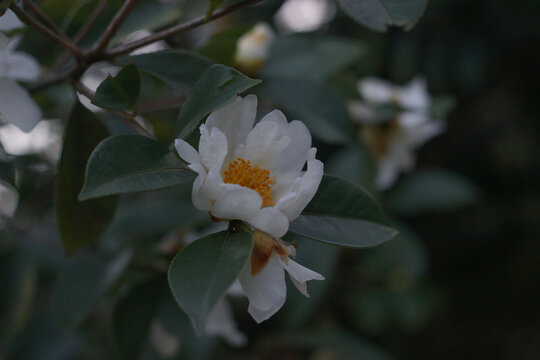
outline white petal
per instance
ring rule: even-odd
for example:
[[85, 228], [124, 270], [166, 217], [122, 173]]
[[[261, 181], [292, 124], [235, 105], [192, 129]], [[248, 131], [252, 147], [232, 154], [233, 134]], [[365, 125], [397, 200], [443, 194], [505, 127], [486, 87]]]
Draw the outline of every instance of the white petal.
[[392, 102], [398, 95], [397, 90], [394, 85], [388, 82], [381, 79], [371, 77], [367, 77], [359, 81], [357, 85], [359, 92], [365, 101], [376, 104]]
[[278, 255], [273, 253], [265, 267], [255, 276], [251, 276], [251, 262], [248, 263], [239, 276], [240, 283], [249, 301], [248, 311], [257, 323], [259, 323], [269, 318], [279, 310], [284, 304], [286, 297], [286, 286], [283, 266]]
[[185, 141], [180, 139], [176, 139], [175, 142], [175, 147], [180, 157], [189, 164], [200, 164], [200, 158], [198, 153], [190, 144]]
[[210, 169], [206, 177], [199, 190], [199, 195], [204, 198], [213, 201], [217, 199], [222, 193], [224, 191], [223, 180], [220, 174], [220, 167], [221, 166], [217, 165]]
[[30, 132], [41, 119], [42, 114], [40, 109], [24, 88], [11, 80], [0, 78], [0, 120], [11, 123], [18, 127], [25, 132]]
[[276, 170], [276, 166], [292, 139], [288, 137], [283, 137], [287, 128], [287, 123], [285, 117], [278, 111], [274, 111], [265, 116], [249, 133], [246, 139], [245, 147], [238, 149], [236, 156], [248, 159], [258, 166], [271, 171], [271, 177]]
[[297, 288], [304, 296], [309, 297], [309, 292], [308, 294], [306, 282], [312, 280], [324, 280], [325, 278], [321, 275], [301, 265], [290, 259], [283, 261], [285, 260], [280, 259], [285, 269], [288, 273], [293, 283]]
[[247, 344], [247, 339], [246, 335], [239, 331], [234, 320], [232, 311], [226, 299], [222, 298], [215, 306], [208, 318], [205, 329], [205, 334], [210, 335], [215, 335], [223, 337], [230, 345], [237, 346], [243, 346]]
[[0, 215], [4, 216], [9, 218], [13, 216], [17, 208], [19, 196], [17, 191], [8, 183], [0, 180]]
[[192, 164], [188, 167], [199, 174], [198, 175], [194, 182], [192, 190], [192, 202], [196, 208], [202, 211], [209, 211], [211, 207], [211, 202], [208, 198], [201, 196], [200, 191], [202, 184], [206, 181], [207, 175], [206, 171], [202, 165], [198, 164]]
[[442, 133], [445, 129], [445, 125], [442, 121], [436, 120], [432, 120], [427, 114], [407, 112], [400, 116], [399, 121], [407, 138], [408, 143], [413, 147], [419, 147], [432, 138]]
[[287, 217], [280, 211], [272, 207], [265, 207], [259, 211], [255, 212], [248, 218], [244, 219], [246, 221], [255, 228], [263, 231], [273, 236], [273, 237], [280, 238], [286, 234], [288, 230], [289, 222]]
[[243, 98], [237, 97], [228, 103], [214, 111], [209, 115], [205, 125], [210, 131], [215, 127], [219, 129], [226, 136], [228, 145], [228, 152], [232, 157], [240, 144], [244, 143], [248, 133], [252, 128], [256, 117], [257, 99], [256, 95], [249, 95]]
[[34, 81], [38, 79], [41, 71], [39, 63], [31, 56], [24, 53], [19, 52], [15, 52], [8, 56], [8, 66], [7, 77], [14, 80], [27, 81]]
[[224, 133], [217, 128], [208, 129], [205, 125], [201, 125], [200, 129], [201, 135], [199, 142], [199, 152], [201, 163], [208, 169], [217, 166], [221, 169], [224, 160], [227, 153], [227, 145], [228, 141]]
[[233, 184], [223, 184], [221, 193], [212, 206], [211, 211], [214, 216], [223, 219], [235, 219], [246, 220], [252, 217], [261, 210], [262, 199], [256, 191], [248, 188]]
[[285, 214], [288, 218], [291, 221], [298, 217], [303, 210], [312, 199], [316, 192], [322, 179], [324, 171], [323, 163], [319, 160], [313, 159], [308, 162], [307, 170], [302, 177], [299, 185], [299, 189], [295, 191], [298, 195], [294, 198], [290, 198], [286, 201], [278, 201], [275, 207]]
[[306, 159], [306, 154], [311, 147], [311, 143], [312, 141], [310, 133], [305, 124], [297, 120], [295, 120], [289, 123], [285, 132], [285, 136], [289, 137], [291, 140], [286, 149], [284, 150], [280, 159], [279, 165], [276, 171], [281, 172], [300, 172], [304, 166]]
[[0, 31], [8, 32], [12, 30], [20, 28], [25, 27], [25, 26], [17, 17], [13, 11], [8, 9], [3, 16], [0, 17]]
[[425, 78], [417, 75], [411, 82], [401, 89], [400, 102], [401, 105], [406, 108], [420, 110], [425, 110], [430, 106], [431, 102], [431, 98], [427, 91], [427, 86]]
[[226, 290], [226, 295], [232, 296], [235, 297], [243, 296], [245, 295], [243, 291], [240, 283], [238, 279], [237, 280], [236, 279], [227, 291]]

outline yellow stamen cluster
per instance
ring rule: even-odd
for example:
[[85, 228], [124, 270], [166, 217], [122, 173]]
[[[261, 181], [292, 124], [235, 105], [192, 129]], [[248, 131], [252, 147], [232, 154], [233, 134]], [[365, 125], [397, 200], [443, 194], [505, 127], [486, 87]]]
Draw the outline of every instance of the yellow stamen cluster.
[[272, 194], [271, 187], [274, 183], [273, 179], [270, 178], [270, 170], [262, 169], [256, 166], [252, 166], [251, 162], [241, 158], [238, 158], [229, 164], [228, 169], [222, 174], [224, 174], [223, 178], [225, 183], [237, 184], [255, 190], [261, 197], [263, 201], [261, 207], [270, 206], [275, 205], [271, 195]]

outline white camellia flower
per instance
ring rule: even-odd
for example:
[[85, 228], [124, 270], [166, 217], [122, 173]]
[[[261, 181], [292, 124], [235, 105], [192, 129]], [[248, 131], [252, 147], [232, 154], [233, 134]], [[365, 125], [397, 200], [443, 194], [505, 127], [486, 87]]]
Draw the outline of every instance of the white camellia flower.
[[[214, 218], [226, 220], [243, 220], [256, 229], [261, 230], [277, 238], [281, 238], [288, 231], [289, 223], [297, 217], [311, 200], [317, 190], [323, 175], [323, 163], [315, 158], [317, 148], [311, 148], [311, 136], [306, 126], [298, 120], [288, 123], [286, 118], [278, 109], [269, 113], [254, 127], [257, 103], [256, 96], [250, 95], [243, 98], [238, 97], [210, 114], [205, 124], [201, 125], [200, 132], [199, 152], [183, 140], [177, 139], [175, 145], [179, 154], [198, 175], [193, 186], [192, 199], [196, 208], [203, 211], [209, 211]], [[302, 171], [307, 160], [307, 171]]]
[[[322, 280], [322, 276], [290, 260], [288, 256], [295, 256], [294, 247], [285, 244], [279, 239], [288, 232], [289, 222], [297, 217], [312, 199], [317, 190], [323, 175], [323, 163], [315, 158], [316, 149], [311, 147], [311, 136], [306, 126], [298, 120], [288, 123], [286, 117], [276, 109], [265, 116], [254, 127], [257, 99], [253, 94], [243, 98], [238, 97], [210, 114], [206, 122], [200, 128], [199, 152], [183, 140], [177, 139], [175, 145], [179, 154], [198, 175], [193, 185], [192, 198], [195, 207], [203, 211], [207, 211], [218, 220], [242, 220], [254, 228], [255, 243], [251, 260], [240, 276], [240, 283], [250, 302], [248, 311], [257, 322], [261, 322], [274, 314], [284, 303], [286, 296], [284, 269], [288, 272], [297, 288], [307, 297], [306, 281], [315, 279]], [[302, 170], [307, 161], [306, 172]]]
[[[30, 132], [41, 119], [42, 114], [40, 109], [33, 100], [27, 91], [15, 81], [34, 81], [38, 79], [40, 74], [40, 66], [34, 58], [24, 53], [16, 52], [15, 49], [19, 42], [19, 38], [10, 39], [0, 32], [0, 122], [9, 122], [26, 132]], [[0, 18], [1, 25], [3, 18]]]
[[236, 52], [234, 56], [234, 60], [236, 65], [242, 72], [253, 75], [257, 73], [267, 60], [271, 44], [275, 37], [275, 34], [269, 25], [263, 22], [259, 23], [249, 31], [239, 38], [237, 45]]
[[[378, 170], [375, 184], [380, 189], [385, 189], [391, 186], [398, 178], [400, 171], [409, 171], [413, 169], [416, 159], [413, 151], [430, 139], [444, 131], [445, 127], [443, 121], [431, 119], [430, 110], [432, 100], [428, 93], [425, 79], [416, 76], [408, 85], [400, 87], [383, 80], [375, 78], [366, 78], [359, 81], [357, 85], [363, 101], [351, 101], [348, 107], [354, 120], [363, 125], [361, 135], [365, 143], [369, 146], [378, 162]], [[384, 113], [384, 107], [397, 109], [390, 110], [390, 115]]]

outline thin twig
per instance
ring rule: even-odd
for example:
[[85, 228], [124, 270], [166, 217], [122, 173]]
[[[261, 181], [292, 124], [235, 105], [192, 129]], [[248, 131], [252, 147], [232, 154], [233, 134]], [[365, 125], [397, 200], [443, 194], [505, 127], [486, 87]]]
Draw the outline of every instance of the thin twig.
[[245, 0], [216, 11], [211, 15], [208, 20], [206, 16], [202, 16], [188, 22], [176, 25], [164, 30], [130, 43], [116, 47], [105, 53], [105, 57], [109, 59], [113, 58], [117, 56], [129, 53], [132, 51], [157, 41], [163, 40], [170, 37], [192, 29], [204, 24], [207, 22], [217, 19], [243, 8], [262, 2], [263, 0]]
[[18, 17], [21, 21], [27, 25], [35, 28], [53, 41], [57, 42], [78, 58], [82, 58], [84, 56], [82, 52], [66, 37], [60, 33], [56, 33], [51, 30], [40, 23], [36, 21], [25, 13], [20, 7], [13, 3], [10, 8]]
[[[122, 119], [122, 120], [136, 132], [141, 135], [146, 136], [150, 138], [154, 138], [155, 137], [151, 134], [134, 120], [134, 116], [129, 114], [122, 111], [108, 110], [108, 111]], [[95, 92], [90, 89], [80, 82], [73, 82], [73, 86], [75, 90], [91, 100], [95, 97]]]
[[102, 35], [94, 45], [90, 51], [90, 56], [99, 56], [107, 46], [110, 41], [114, 36], [121, 25], [135, 6], [139, 0], [126, 0], [115, 16], [113, 18]]
[[[105, 9], [107, 5], [107, 0], [101, 0], [96, 6], [91, 14], [86, 21], [72, 38], [72, 43], [76, 45], [81, 41], [102, 14]], [[55, 62], [54, 67], [58, 67], [65, 63], [69, 58], [69, 53], [65, 52], [59, 56]]]
[[33, 1], [29, 0], [23, 0], [23, 4], [33, 12], [40, 21], [52, 31], [56, 33], [56, 34], [60, 34], [61, 33], [56, 26], [45, 13], [42, 12], [39, 8]]
[[107, 5], [108, 0], [101, 0], [96, 6], [91, 14], [86, 21], [72, 38], [72, 42], [75, 44], [78, 44], [96, 22], [102, 14], [105, 9]]

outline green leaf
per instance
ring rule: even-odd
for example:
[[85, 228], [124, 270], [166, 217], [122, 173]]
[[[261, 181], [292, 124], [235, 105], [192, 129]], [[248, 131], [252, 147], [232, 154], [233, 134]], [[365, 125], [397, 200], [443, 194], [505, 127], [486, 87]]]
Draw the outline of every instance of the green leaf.
[[392, 239], [396, 235], [397, 231], [385, 225], [387, 221], [382, 211], [372, 196], [361, 188], [336, 177], [325, 175], [314, 198], [299, 217], [290, 224], [289, 230], [294, 233], [330, 244], [355, 248], [371, 247]]
[[116, 282], [128, 264], [131, 257], [130, 252], [125, 252], [110, 260], [102, 256], [95, 255], [85, 252], [79, 252], [70, 259], [61, 270], [59, 274], [51, 295], [51, 307], [52, 313], [57, 323], [65, 329], [71, 330], [80, 325], [99, 301], [105, 294]]
[[304, 122], [316, 138], [331, 144], [346, 143], [355, 143], [355, 133], [347, 110], [341, 99], [326, 85], [314, 81], [298, 79], [277, 79], [274, 78], [265, 80], [262, 86], [262, 92], [291, 116]]
[[115, 194], [139, 191], [152, 190], [191, 183], [195, 177], [194, 173], [185, 166], [178, 157], [164, 146], [153, 140], [140, 135], [119, 135], [111, 137], [100, 143], [90, 157], [83, 188], [79, 196], [81, 200]]
[[403, 27], [408, 30], [414, 26], [423, 13], [427, 5], [428, 0], [337, 0], [343, 10], [352, 18], [361, 24], [372, 30], [384, 32], [390, 26], [398, 26]]
[[411, 175], [404, 178], [388, 194], [387, 200], [392, 209], [402, 215], [415, 215], [423, 212], [436, 211], [451, 211], [471, 204], [478, 200], [480, 193], [479, 188], [463, 176], [446, 170], [434, 169], [420, 170]]
[[285, 36], [279, 37], [273, 42], [268, 60], [262, 71], [262, 78], [284, 78], [307, 79], [318, 81], [322, 81], [351, 65], [357, 62], [364, 52], [361, 44], [357, 41], [335, 37], [327, 37], [314, 39], [303, 36], [294, 35], [296, 36]]
[[149, 336], [151, 321], [156, 316], [159, 305], [167, 294], [167, 285], [163, 278], [154, 278], [141, 284], [133, 289], [116, 305], [113, 316], [113, 334], [118, 351], [122, 359], [135, 359], [139, 358], [140, 353]]
[[151, 53], [125, 57], [121, 59], [121, 63], [135, 63], [139, 67], [141, 71], [151, 75], [161, 80], [185, 93], [189, 93], [197, 81], [208, 67], [212, 64], [209, 60], [201, 56], [186, 51], [176, 50], [166, 50]]
[[238, 276], [250, 257], [253, 244], [252, 234], [245, 232], [240, 233], [220, 232], [195, 241], [179, 253], [172, 262], [169, 269], [169, 284], [176, 300], [182, 309], [186, 312], [198, 334], [203, 332], [207, 318], [218, 301]]
[[112, 110], [133, 110], [140, 92], [140, 74], [136, 64], [132, 64], [124, 66], [116, 77], [109, 76], [100, 84], [92, 101], [93, 104], [102, 108]]
[[98, 144], [102, 140], [108, 136], [107, 131], [101, 122], [89, 111], [77, 102], [65, 130], [63, 145], [58, 170], [56, 186], [56, 202], [57, 220], [62, 242], [67, 252], [71, 253], [81, 247], [93, 242], [105, 229], [113, 216], [116, 203], [116, 199], [110, 198], [82, 202], [78, 201], [78, 195], [81, 190], [84, 180], [86, 165], [92, 151]]
[[175, 132], [178, 138], [185, 138], [191, 134], [198, 126], [201, 120], [212, 111], [224, 104], [238, 94], [262, 82], [256, 79], [252, 79], [242, 74], [235, 70], [222, 65], [214, 64], [207, 69], [198, 80], [195, 85], [192, 92], [188, 97], [178, 117]]

